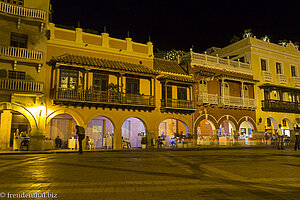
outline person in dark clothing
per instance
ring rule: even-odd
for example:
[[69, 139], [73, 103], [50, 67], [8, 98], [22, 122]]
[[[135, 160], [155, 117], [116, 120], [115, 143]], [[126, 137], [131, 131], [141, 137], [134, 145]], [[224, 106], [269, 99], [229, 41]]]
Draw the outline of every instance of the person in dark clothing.
[[62, 142], [62, 141], [59, 137], [58, 135], [55, 139], [55, 148], [61, 148]]
[[82, 154], [83, 150], [82, 152], [82, 141], [85, 137], [85, 129], [83, 127], [76, 125], [76, 133], [79, 145], [79, 149], [78, 153], [81, 154]]

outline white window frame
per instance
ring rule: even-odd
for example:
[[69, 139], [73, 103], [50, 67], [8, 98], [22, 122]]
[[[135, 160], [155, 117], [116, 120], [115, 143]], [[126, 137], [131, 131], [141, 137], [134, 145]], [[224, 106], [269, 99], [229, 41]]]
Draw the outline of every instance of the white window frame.
[[[298, 65], [292, 64], [290, 64], [290, 73], [291, 77], [299, 77], [298, 74]], [[292, 74], [291, 67], [294, 66], [295, 68], [295, 75], [297, 76], [292, 76]]]
[[[284, 73], [284, 67], [283, 62], [277, 61], [275, 61], [275, 74], [280, 75], [283, 75]], [[279, 63], [280, 63], [281, 67], [281, 73], [279, 74], [277, 72], [277, 68], [276, 64]]]
[[260, 67], [260, 71], [264, 71], [262, 69], [261, 60], [265, 60], [266, 62], [266, 72], [269, 72], [269, 62], [268, 58], [260, 57], [259, 61]]

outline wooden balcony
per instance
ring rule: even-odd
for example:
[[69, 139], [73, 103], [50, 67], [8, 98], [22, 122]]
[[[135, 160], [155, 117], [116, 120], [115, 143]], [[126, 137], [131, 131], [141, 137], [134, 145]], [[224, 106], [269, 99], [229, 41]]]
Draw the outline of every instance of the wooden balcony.
[[163, 99], [161, 99], [161, 109], [162, 111], [173, 112], [178, 112], [191, 113], [195, 112], [195, 109], [194, 102], [189, 100], [171, 99], [169, 97], [167, 100]]
[[281, 112], [288, 113], [300, 113], [300, 104], [296, 102], [292, 102], [276, 100], [262, 100], [262, 110], [265, 111]]
[[155, 109], [154, 96], [135, 94], [126, 94], [114, 91], [106, 91], [84, 90], [80, 90], [61, 88], [56, 89], [52, 89], [51, 93], [53, 100], [54, 104], [72, 105], [77, 106], [100, 107], [120, 108], [125, 109], [150, 110]]
[[229, 59], [225, 59], [214, 56], [211, 56], [206, 54], [202, 54], [191, 52], [191, 59], [192, 65], [205, 65], [206, 67], [224, 70], [225, 71], [230, 71], [236, 73], [240, 73], [249, 75], [253, 75], [252, 69], [251, 68], [251, 64], [238, 61], [234, 61]]
[[218, 104], [218, 95], [216, 94], [200, 93], [198, 95], [198, 105], [201, 106], [201, 105], [208, 106], [213, 106]]
[[0, 12], [11, 15], [21, 17], [27, 18], [40, 20], [44, 21], [46, 18], [47, 13], [45, 11], [36, 9], [23, 7], [10, 4], [2, 2], [0, 2]]
[[14, 92], [18, 92], [35, 93], [43, 93], [44, 85], [44, 83], [40, 82], [26, 80], [10, 79], [0, 79], [0, 90], [2, 90]]
[[254, 110], [258, 107], [256, 105], [256, 101], [255, 99], [247, 98], [238, 97], [228, 96], [223, 96], [225, 97], [220, 96], [219, 99], [219, 107], [233, 108], [238, 109], [247, 109]]
[[37, 61], [41, 61], [43, 58], [43, 52], [41, 51], [28, 49], [22, 48], [13, 47], [9, 46], [0, 46], [0, 56], [2, 56], [9, 57], [14, 59], [15, 58], [23, 59]]

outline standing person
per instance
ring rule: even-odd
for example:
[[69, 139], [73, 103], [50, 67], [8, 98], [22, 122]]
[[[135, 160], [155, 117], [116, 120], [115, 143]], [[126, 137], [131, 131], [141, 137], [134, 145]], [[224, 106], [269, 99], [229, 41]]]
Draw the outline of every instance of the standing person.
[[283, 149], [283, 135], [281, 127], [282, 127], [280, 123], [279, 126], [279, 127], [277, 131], [278, 135], [278, 147], [277, 145], [278, 149]]
[[82, 141], [85, 137], [85, 129], [81, 126], [76, 125], [76, 134], [78, 139], [79, 145], [79, 152], [77, 153], [82, 154]]
[[299, 151], [300, 149], [300, 119], [298, 118], [296, 118], [296, 124], [294, 125], [295, 137], [295, 146], [294, 148], [296, 152], [297, 148], [298, 148]]

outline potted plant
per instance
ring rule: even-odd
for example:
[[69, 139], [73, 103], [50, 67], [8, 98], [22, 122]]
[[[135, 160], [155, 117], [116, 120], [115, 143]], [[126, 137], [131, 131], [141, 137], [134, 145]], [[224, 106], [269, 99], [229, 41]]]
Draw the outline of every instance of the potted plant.
[[176, 147], [179, 148], [183, 148], [182, 138], [182, 134], [176, 133], [174, 133], [174, 135], [176, 139], [175, 143], [176, 141]]

